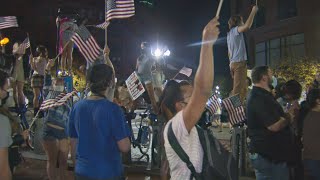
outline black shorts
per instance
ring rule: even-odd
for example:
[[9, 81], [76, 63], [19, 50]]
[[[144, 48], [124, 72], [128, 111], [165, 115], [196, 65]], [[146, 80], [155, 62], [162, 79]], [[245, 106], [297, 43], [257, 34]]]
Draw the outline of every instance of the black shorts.
[[67, 139], [68, 137], [65, 131], [65, 129], [61, 130], [62, 129], [59, 129], [49, 126], [45, 123], [43, 129], [43, 134], [42, 139], [46, 141], [58, 140]]

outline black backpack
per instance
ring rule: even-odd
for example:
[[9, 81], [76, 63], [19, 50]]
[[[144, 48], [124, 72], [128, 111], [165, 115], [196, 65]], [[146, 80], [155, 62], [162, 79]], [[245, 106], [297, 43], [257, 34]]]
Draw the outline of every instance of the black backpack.
[[203, 130], [200, 126], [196, 125], [197, 130], [202, 147], [204, 152], [203, 160], [202, 173], [196, 173], [195, 169], [188, 156], [182, 148], [176, 138], [172, 129], [172, 123], [170, 123], [168, 129], [168, 139], [170, 144], [173, 149], [177, 154], [182, 161], [186, 163], [191, 172], [191, 176], [190, 179], [203, 180], [238, 180], [238, 167], [235, 159], [230, 152], [227, 151], [219, 141], [215, 138], [210, 130]]

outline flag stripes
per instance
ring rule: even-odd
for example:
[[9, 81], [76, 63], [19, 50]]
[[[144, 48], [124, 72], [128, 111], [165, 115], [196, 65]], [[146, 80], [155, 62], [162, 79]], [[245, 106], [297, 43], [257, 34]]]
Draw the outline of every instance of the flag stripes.
[[[71, 100], [73, 96], [77, 94], [77, 91], [75, 90], [71, 92], [66, 94], [67, 93], [62, 92], [59, 94], [54, 98], [45, 100], [41, 105], [40, 108], [41, 111], [49, 110], [48, 109], [60, 106], [67, 104], [69, 100]], [[54, 92], [52, 93], [56, 93], [58, 92]]]
[[17, 20], [15, 16], [6, 16], [4, 17], [0, 17], [0, 29], [3, 29], [11, 27], [18, 27], [18, 25]]
[[134, 15], [135, 13], [135, 11], [134, 0], [106, 0], [105, 4], [106, 4], [105, 10], [106, 9], [105, 17], [106, 21], [109, 21], [113, 19], [126, 18], [128, 18]]
[[209, 99], [206, 104], [206, 108], [212, 115], [216, 113], [219, 108], [221, 107], [218, 97], [216, 95], [212, 95]]
[[95, 26], [96, 28], [105, 29], [109, 26], [110, 22], [104, 22]]
[[87, 61], [92, 62], [94, 62], [98, 57], [102, 55], [102, 50], [93, 37], [90, 33], [85, 26], [81, 25], [79, 28], [74, 34], [71, 39], [78, 47], [80, 51]]
[[19, 46], [17, 52], [17, 54], [25, 54], [25, 50], [30, 47], [30, 43], [29, 38], [28, 36]]
[[241, 103], [239, 94], [236, 95], [223, 100], [222, 103], [224, 107], [227, 111], [229, 116], [229, 118], [231, 125], [235, 125], [244, 122], [246, 118], [244, 109]]

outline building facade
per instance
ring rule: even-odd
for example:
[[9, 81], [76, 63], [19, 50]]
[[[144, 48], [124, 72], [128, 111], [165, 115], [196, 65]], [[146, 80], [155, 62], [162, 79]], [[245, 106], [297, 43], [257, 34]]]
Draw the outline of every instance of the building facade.
[[[290, 58], [293, 61], [302, 57], [320, 57], [320, 0], [258, 0], [259, 10], [257, 14], [253, 25], [250, 31], [246, 34], [249, 57], [249, 63], [251, 67], [262, 65], [276, 66], [281, 60]], [[255, 4], [256, 0], [231, 0], [231, 15], [240, 14], [246, 19], [250, 13], [252, 4]]]

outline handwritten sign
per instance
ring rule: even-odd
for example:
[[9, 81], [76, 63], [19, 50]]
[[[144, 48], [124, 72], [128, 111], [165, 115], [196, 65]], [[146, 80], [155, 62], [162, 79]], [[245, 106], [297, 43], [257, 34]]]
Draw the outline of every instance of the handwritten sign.
[[137, 75], [136, 72], [133, 72], [126, 81], [125, 81], [130, 94], [133, 100], [135, 100], [142, 95], [145, 91], [145, 89], [142, 84], [140, 80], [139, 80]]

